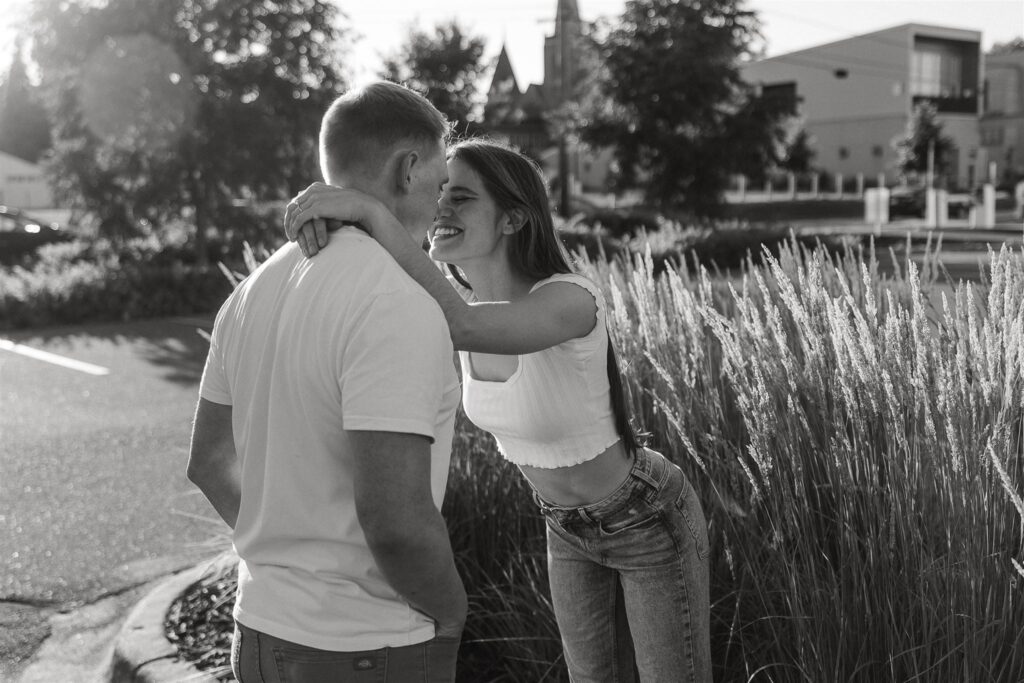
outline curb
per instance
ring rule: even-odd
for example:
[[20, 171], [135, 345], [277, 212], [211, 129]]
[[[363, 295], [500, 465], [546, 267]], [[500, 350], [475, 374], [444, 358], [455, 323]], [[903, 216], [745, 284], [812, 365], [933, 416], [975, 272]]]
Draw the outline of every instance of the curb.
[[111, 683], [166, 683], [184, 681], [196, 683], [216, 683], [216, 679], [201, 671], [190, 663], [180, 658], [175, 647], [166, 637], [164, 622], [171, 605], [189, 588], [208, 574], [215, 562], [215, 558], [203, 562], [164, 579], [133, 608], [117, 636], [109, 668], [109, 677], [105, 678]]

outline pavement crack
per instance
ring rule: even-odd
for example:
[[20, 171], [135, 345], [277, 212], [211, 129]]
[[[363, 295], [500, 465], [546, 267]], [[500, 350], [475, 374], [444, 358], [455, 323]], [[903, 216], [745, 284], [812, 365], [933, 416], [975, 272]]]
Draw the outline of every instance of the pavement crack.
[[57, 601], [39, 598], [15, 596], [6, 596], [0, 599], [0, 605], [7, 605], [29, 607], [40, 609], [54, 608], [58, 606]]

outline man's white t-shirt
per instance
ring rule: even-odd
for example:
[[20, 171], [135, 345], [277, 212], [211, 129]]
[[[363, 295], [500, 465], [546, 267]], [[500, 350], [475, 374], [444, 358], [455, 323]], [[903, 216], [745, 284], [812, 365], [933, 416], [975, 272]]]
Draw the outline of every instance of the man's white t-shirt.
[[448, 328], [439, 305], [372, 239], [354, 228], [345, 228], [313, 259], [305, 259], [295, 244], [281, 248], [235, 290], [218, 314], [200, 390], [203, 399], [232, 406], [233, 433], [242, 473], [242, 499], [233, 541], [241, 560], [234, 617], [246, 626], [289, 641], [325, 650], [356, 651], [415, 644], [434, 637], [433, 621], [412, 608], [391, 588], [375, 563], [357, 519], [352, 484], [352, 429], [420, 434], [431, 438], [431, 483], [434, 502], [440, 510], [447, 480], [454, 420], [460, 394]]

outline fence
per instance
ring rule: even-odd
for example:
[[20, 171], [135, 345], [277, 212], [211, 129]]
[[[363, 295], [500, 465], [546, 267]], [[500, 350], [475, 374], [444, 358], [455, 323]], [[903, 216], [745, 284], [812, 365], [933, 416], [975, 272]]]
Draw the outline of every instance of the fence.
[[797, 199], [818, 199], [863, 197], [866, 189], [886, 186], [884, 174], [873, 177], [864, 174], [820, 173], [801, 174], [791, 173], [769, 175], [764, 182], [754, 183], [744, 175], [733, 175], [726, 193], [727, 199], [734, 202]]

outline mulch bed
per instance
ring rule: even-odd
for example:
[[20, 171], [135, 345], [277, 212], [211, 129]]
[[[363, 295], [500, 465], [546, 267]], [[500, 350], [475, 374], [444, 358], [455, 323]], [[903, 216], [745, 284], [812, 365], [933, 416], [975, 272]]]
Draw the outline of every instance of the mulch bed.
[[165, 631], [169, 640], [174, 644], [182, 658], [190, 662], [199, 669], [224, 681], [234, 681], [230, 666], [230, 652], [234, 625], [232, 613], [236, 587], [236, 570], [233, 565], [217, 571], [211, 576], [205, 577], [187, 590], [172, 604], [165, 621]]

